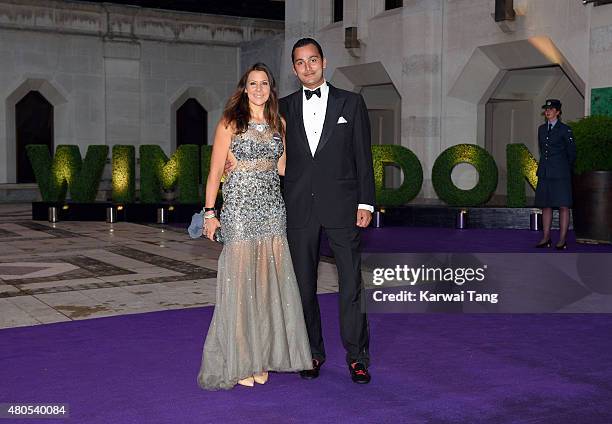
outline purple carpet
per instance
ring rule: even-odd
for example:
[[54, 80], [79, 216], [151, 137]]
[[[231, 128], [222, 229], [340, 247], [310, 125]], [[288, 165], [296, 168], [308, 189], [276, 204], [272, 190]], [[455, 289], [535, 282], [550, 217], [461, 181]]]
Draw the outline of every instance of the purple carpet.
[[320, 297], [328, 359], [318, 380], [304, 381], [294, 374], [272, 374], [268, 384], [251, 388], [238, 387], [230, 391], [204, 392], [196, 384], [203, 340], [212, 312], [211, 307], [132, 315], [0, 330], [0, 402], [44, 403], [68, 403], [72, 412], [69, 420], [20, 420], [15, 422], [65, 422], [90, 424], [133, 423], [230, 423], [239, 422], [378, 423], [393, 422], [418, 423], [612, 423], [612, 315], [370, 315], [373, 383], [360, 387], [351, 382], [344, 362], [337, 321], [337, 295], [329, 294]]
[[[401, 227], [365, 228], [362, 232], [362, 251], [366, 253], [424, 253], [433, 252], [448, 253], [453, 252], [476, 253], [501, 253], [508, 252], [525, 253], [529, 252], [546, 253], [582, 252], [605, 253], [612, 253], [612, 244], [592, 244], [576, 243], [574, 231], [568, 231], [567, 244], [567, 249], [560, 252], [553, 248], [543, 249], [537, 249], [533, 246], [541, 240], [542, 232], [538, 231], [507, 229], [471, 229], [459, 230], [451, 228], [421, 227]], [[333, 256], [323, 231], [321, 247], [323, 256]], [[553, 246], [559, 239], [559, 230], [551, 231]], [[171, 224], [172, 227], [186, 229], [189, 224]]]
[[[457, 252], [476, 253], [531, 252], [546, 253], [560, 253], [553, 248], [548, 249], [537, 249], [533, 246], [540, 241], [543, 233], [527, 230], [505, 229], [471, 229], [461, 230], [445, 228], [417, 227], [385, 227], [381, 228], [367, 228], [362, 231], [362, 250], [367, 253]], [[567, 250], [560, 252], [587, 252], [612, 253], [612, 244], [586, 244], [576, 243], [574, 232], [569, 230], [567, 241]], [[326, 256], [333, 256], [323, 235], [322, 246], [322, 254]], [[559, 238], [559, 232], [552, 230], [553, 247]]]

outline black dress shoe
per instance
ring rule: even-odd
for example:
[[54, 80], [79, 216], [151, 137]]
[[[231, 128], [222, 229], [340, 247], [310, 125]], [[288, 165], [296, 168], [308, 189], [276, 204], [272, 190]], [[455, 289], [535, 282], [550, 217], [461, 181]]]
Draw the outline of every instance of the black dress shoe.
[[320, 361], [316, 359], [313, 359], [313, 369], [309, 370], [303, 370], [299, 372], [301, 377], [304, 379], [309, 380], [317, 378], [319, 375], [320, 369], [324, 361]]
[[367, 384], [371, 381], [371, 376], [368, 371], [367, 367], [362, 363], [358, 362], [354, 362], [349, 365], [350, 374], [351, 374], [352, 381], [358, 384]]
[[557, 244], [555, 245], [555, 249], [559, 250], [563, 250], [567, 249], [567, 243], [565, 242], [562, 244]]
[[542, 242], [541, 242], [535, 245], [536, 248], [550, 248], [552, 243], [550, 239], [547, 240]]

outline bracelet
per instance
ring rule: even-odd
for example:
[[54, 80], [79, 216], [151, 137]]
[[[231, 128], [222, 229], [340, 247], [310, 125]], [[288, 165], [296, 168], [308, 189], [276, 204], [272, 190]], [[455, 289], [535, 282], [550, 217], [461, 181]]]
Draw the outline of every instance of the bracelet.
[[209, 219], [215, 217], [216, 217], [216, 211], [214, 207], [209, 207], [211, 208], [205, 207], [202, 209], [204, 219]]

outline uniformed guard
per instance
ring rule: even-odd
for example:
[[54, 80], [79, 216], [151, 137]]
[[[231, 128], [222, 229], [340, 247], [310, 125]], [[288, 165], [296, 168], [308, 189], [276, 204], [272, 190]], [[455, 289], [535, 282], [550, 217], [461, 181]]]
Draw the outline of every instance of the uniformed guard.
[[543, 222], [543, 238], [535, 247], [542, 248], [551, 246], [550, 232], [552, 221], [552, 208], [559, 208], [560, 239], [554, 247], [559, 250], [567, 249], [566, 237], [569, 225], [569, 209], [572, 204], [572, 173], [576, 155], [576, 150], [571, 128], [560, 120], [562, 103], [556, 99], [548, 99], [542, 107], [544, 109], [545, 123], [538, 128], [538, 139], [540, 159], [537, 171], [538, 181], [535, 194], [535, 206], [542, 208]]

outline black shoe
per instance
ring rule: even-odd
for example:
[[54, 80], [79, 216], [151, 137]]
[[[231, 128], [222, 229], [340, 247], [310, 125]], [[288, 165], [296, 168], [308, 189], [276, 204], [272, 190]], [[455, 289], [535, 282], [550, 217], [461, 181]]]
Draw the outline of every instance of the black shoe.
[[309, 370], [303, 370], [299, 372], [301, 377], [304, 379], [309, 380], [319, 377], [319, 375], [320, 369], [323, 363], [324, 362], [316, 359], [313, 359], [313, 369]]
[[358, 362], [354, 362], [349, 365], [350, 374], [351, 374], [352, 381], [358, 384], [367, 384], [371, 381], [371, 376], [368, 371], [367, 367], [362, 363]]
[[534, 246], [537, 248], [550, 248], [552, 244], [550, 239], [547, 240], [539, 243]]
[[567, 243], [565, 242], [562, 243], [564, 244], [556, 244], [555, 247], [556, 250], [563, 250], [567, 249]]

